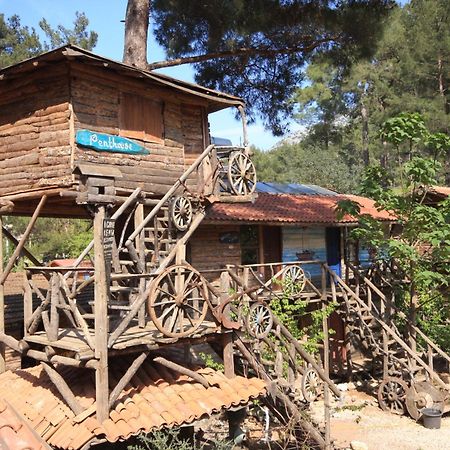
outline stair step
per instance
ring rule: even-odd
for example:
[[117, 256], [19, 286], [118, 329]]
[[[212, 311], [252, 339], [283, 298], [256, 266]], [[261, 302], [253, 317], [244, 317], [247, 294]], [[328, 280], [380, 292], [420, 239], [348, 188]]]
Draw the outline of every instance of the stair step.
[[111, 292], [116, 293], [118, 292], [123, 293], [128, 293], [137, 292], [138, 290], [138, 288], [134, 287], [116, 286], [111, 286], [110, 289]]

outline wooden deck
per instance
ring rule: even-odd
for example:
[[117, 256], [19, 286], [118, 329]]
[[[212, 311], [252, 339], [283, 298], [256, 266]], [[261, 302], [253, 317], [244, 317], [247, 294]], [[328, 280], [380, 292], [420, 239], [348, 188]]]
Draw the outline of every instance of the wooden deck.
[[[196, 339], [211, 334], [217, 333], [220, 329], [215, 322], [209, 321], [204, 321], [200, 327], [193, 334], [188, 337], [172, 338], [165, 336], [150, 323], [144, 329], [137, 326], [131, 327], [124, 332], [116, 341], [111, 348], [113, 350], [123, 350], [144, 345], [157, 348], [161, 345], [177, 342], [182, 339]], [[55, 341], [49, 341], [46, 333], [42, 331], [26, 337], [24, 339], [27, 343], [45, 347], [49, 346], [57, 350], [73, 352], [77, 354], [89, 353], [91, 349], [88, 344], [81, 330], [76, 328], [60, 328], [58, 333], [59, 339]], [[92, 338], [96, 337], [95, 336], [94, 330], [89, 330]]]

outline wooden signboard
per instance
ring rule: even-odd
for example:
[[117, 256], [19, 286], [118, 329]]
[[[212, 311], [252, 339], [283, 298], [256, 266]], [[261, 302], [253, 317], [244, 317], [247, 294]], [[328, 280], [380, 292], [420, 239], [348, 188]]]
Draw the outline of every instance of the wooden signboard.
[[122, 153], [135, 155], [138, 154], [144, 155], [145, 154], [149, 154], [149, 151], [144, 147], [129, 139], [119, 136], [94, 132], [87, 130], [78, 130], [76, 134], [76, 143], [81, 146], [89, 148], [98, 151], [117, 153]]
[[112, 259], [113, 246], [115, 237], [115, 220], [111, 219], [104, 219], [103, 224], [103, 248], [106, 268], [110, 268]]

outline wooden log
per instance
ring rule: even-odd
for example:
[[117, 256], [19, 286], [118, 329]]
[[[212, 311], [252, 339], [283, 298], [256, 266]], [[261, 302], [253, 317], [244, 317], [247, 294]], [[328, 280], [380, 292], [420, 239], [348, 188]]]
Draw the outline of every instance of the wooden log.
[[80, 414], [83, 410], [82, 406], [81, 406], [70, 388], [64, 379], [56, 370], [56, 369], [49, 364], [45, 362], [41, 362], [41, 365], [44, 369], [50, 379], [58, 390], [62, 397], [73, 412], [76, 415]]
[[4, 333], [0, 333], [0, 342], [1, 342], [7, 346], [20, 353], [26, 352], [29, 346], [26, 342], [22, 340], [20, 341], [9, 335], [7, 335], [3, 332]]
[[60, 294], [60, 279], [58, 274], [54, 273], [51, 278], [50, 287], [51, 291], [50, 306], [50, 325], [48, 333], [48, 337], [50, 342], [58, 340], [59, 322], [59, 314], [58, 309], [60, 301], [59, 302]]
[[[4, 286], [0, 284], [0, 334], [5, 334], [5, 315], [4, 292]], [[3, 219], [0, 215], [0, 277], [3, 273], [3, 234], [2, 232], [3, 228]], [[0, 373], [5, 372], [6, 368], [6, 363], [5, 346], [3, 342], [0, 345]]]
[[136, 358], [119, 381], [111, 393], [109, 397], [109, 408], [112, 409], [113, 405], [118, 398], [120, 394], [136, 373], [139, 369], [147, 357], [149, 353], [147, 352], [143, 352]]
[[[41, 266], [43, 264], [36, 258], [35, 258], [33, 254], [24, 246], [23, 245], [22, 251], [33, 264], [37, 266]], [[8, 229], [3, 226], [2, 231], [6, 238], [9, 240], [16, 246], [19, 244], [19, 241], [10, 233]]]
[[28, 225], [17, 246], [6, 267], [0, 278], [0, 285], [4, 285], [4, 283], [14, 265], [19, 257], [22, 250], [26, 242], [43, 207], [46, 201], [47, 197], [45, 194], [41, 199]]
[[108, 298], [108, 277], [106, 271], [103, 244], [103, 222], [106, 217], [106, 211], [104, 206], [99, 206], [95, 214], [94, 221], [94, 251], [95, 283], [94, 302], [95, 300], [95, 355], [98, 360], [98, 366], [96, 370], [96, 407], [97, 420], [101, 423], [109, 418], [109, 394], [108, 363], [108, 322], [107, 318]]
[[[306, 435], [310, 435], [314, 439], [321, 449], [325, 449], [325, 441], [322, 436], [313, 425], [302, 417], [299, 411], [298, 406], [293, 403], [280, 389], [276, 389], [275, 395], [283, 404], [287, 409], [289, 413], [300, 425], [305, 432]], [[265, 372], [264, 368], [260, 366], [258, 362], [248, 350], [243, 342], [239, 338], [235, 340], [236, 346], [258, 375], [260, 377], [267, 382], [271, 383], [270, 379]]]
[[183, 375], [188, 376], [200, 384], [207, 389], [212, 386], [203, 376], [196, 372], [186, 368], [174, 362], [168, 360], [162, 357], [155, 357], [153, 361], [164, 366], [165, 367], [170, 369]]
[[86, 368], [95, 370], [97, 367], [97, 361], [94, 359], [87, 361], [79, 361], [75, 359], [59, 355], [52, 356], [49, 360], [45, 352], [34, 350], [28, 349], [30, 350], [24, 350], [24, 353], [29, 357], [38, 361], [48, 362], [54, 364], [61, 364], [72, 367], [81, 368]]

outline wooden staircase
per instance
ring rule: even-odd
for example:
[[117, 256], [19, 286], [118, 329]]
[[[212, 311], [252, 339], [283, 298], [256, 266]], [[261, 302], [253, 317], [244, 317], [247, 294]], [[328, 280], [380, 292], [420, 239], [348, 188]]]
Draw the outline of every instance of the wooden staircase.
[[[352, 267], [353, 276], [351, 284], [345, 282], [333, 271], [325, 265], [330, 281], [332, 299], [339, 304], [338, 311], [345, 322], [351, 339], [359, 345], [363, 352], [369, 355], [376, 361], [381, 362], [381, 381], [378, 392], [379, 403], [382, 408], [397, 414], [403, 414], [407, 410], [416, 420], [420, 415], [420, 407], [425, 397], [424, 388], [428, 393], [428, 403], [443, 408], [444, 400], [449, 396], [450, 388], [442, 374], [435, 370], [434, 364], [437, 356], [449, 366], [450, 356], [443, 351], [416, 326], [408, 322], [405, 314], [397, 309], [393, 302], [393, 297], [383, 292], [369, 279], [356, 268]], [[405, 331], [400, 330], [393, 318], [404, 322]]]

